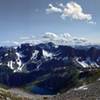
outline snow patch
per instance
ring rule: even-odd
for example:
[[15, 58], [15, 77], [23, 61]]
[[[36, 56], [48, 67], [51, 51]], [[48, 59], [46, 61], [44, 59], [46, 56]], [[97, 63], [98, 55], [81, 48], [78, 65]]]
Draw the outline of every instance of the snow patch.
[[76, 60], [78, 63], [79, 64], [84, 68], [88, 68], [90, 66], [84, 61], [79, 61], [77, 58]]
[[36, 59], [39, 52], [38, 50], [35, 50], [33, 54], [32, 52], [32, 56], [31, 59]]
[[85, 85], [84, 85], [82, 86], [81, 86], [77, 88], [73, 89], [76, 91], [81, 90], [87, 90], [89, 88]]
[[44, 50], [43, 51], [42, 50], [43, 54], [44, 57], [48, 57], [52, 58], [53, 54], [48, 52]]
[[7, 55], [8, 57], [8, 53], [7, 52], [4, 56], [6, 57]]
[[0, 63], [1, 66], [3, 64], [1, 63]]
[[13, 62], [12, 61], [8, 61], [8, 64], [7, 64], [10, 69], [11, 67], [12, 71], [14, 69], [13, 66]]
[[20, 58], [23, 56], [19, 53], [17, 51], [16, 54], [18, 58], [16, 60], [18, 66], [17, 70], [14, 70], [14, 72], [18, 71], [22, 71], [22, 62]]
[[22, 56], [20, 53], [16, 52], [17, 57], [18, 57], [16, 61], [18, 65], [19, 68], [22, 64], [21, 59], [20, 59]]
[[20, 53], [16, 52], [16, 54], [18, 57], [19, 58], [23, 56], [20, 54]]
[[97, 81], [100, 81], [100, 78], [98, 78]]

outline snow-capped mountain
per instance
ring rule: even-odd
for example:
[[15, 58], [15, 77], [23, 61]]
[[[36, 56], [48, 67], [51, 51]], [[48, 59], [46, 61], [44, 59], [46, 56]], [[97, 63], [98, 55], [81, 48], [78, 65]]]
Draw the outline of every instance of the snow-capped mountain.
[[0, 50], [0, 66], [4, 65], [8, 67], [15, 72], [29, 72], [34, 70], [45, 69], [53, 69], [51, 68], [56, 67], [67, 66], [67, 63], [71, 61], [79, 67], [79, 66], [83, 68], [99, 68], [100, 66], [100, 49], [95, 47], [87, 47], [87, 48], [83, 46], [83, 48], [79, 46], [79, 47], [74, 48], [70, 46], [58, 45], [56, 45], [51, 42], [47, 43], [43, 43], [36, 45], [32, 45], [28, 43], [24, 44], [22, 44], [19, 46], [15, 48], [16, 47], [1, 47]]
[[[0, 83], [4, 84], [11, 87], [20, 86], [22, 86], [28, 84], [28, 87], [32, 90], [29, 90], [34, 92], [32, 93], [37, 93], [34, 89], [34, 85], [39, 87], [39, 90], [42, 86], [42, 88], [50, 92], [43, 92], [44, 94], [55, 93], [64, 88], [67, 86], [69, 87], [71, 85], [73, 86], [77, 79], [82, 76], [86, 76], [85, 75], [84, 73], [88, 73], [92, 71], [94, 71], [100, 69], [100, 50], [99, 46], [95, 45], [94, 46], [89, 45], [83, 46], [78, 45], [73, 47], [72, 46], [62, 45], [58, 45], [51, 42], [47, 42], [49, 43], [42, 43], [35, 45], [29, 43], [25, 43], [18, 46], [12, 47], [14, 46], [8, 47], [0, 47]], [[79, 75], [76, 80], [77, 73]], [[38, 91], [39, 94], [41, 92], [39, 91]]]

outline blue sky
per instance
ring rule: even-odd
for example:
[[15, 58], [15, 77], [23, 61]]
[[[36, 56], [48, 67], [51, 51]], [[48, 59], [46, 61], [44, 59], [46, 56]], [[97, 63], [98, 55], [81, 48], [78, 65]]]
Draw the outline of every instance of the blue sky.
[[[80, 37], [84, 37], [90, 40], [90, 41], [99, 42], [100, 44], [100, 39], [99, 41], [100, 35], [100, 27], [99, 29], [100, 23], [100, 0], [59, 0], [0, 0], [0, 42], [4, 41], [13, 40], [17, 40], [21, 37], [28, 36], [40, 36], [47, 32], [52, 32], [57, 34], [64, 33], [69, 33], [73, 36]], [[65, 15], [65, 19], [61, 18], [61, 17], [64, 12], [59, 12], [59, 9], [58, 12], [53, 11], [48, 13], [48, 11], [47, 9], [51, 10], [50, 5], [51, 3], [52, 7], [63, 10], [65, 8], [63, 8], [58, 5], [63, 4], [64, 6], [64, 7], [69, 3], [73, 2], [80, 6], [82, 9], [83, 19], [79, 18], [73, 18], [73, 12], [72, 15]], [[91, 18], [89, 19], [87, 15], [89, 14]], [[79, 17], [81, 17], [80, 15]]]

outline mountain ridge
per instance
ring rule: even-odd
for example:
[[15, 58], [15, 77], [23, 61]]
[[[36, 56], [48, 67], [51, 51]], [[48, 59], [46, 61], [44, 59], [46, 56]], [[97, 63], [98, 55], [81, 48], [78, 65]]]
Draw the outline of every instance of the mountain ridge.
[[[17, 87], [22, 86], [24, 85], [26, 89], [30, 89], [30, 91], [34, 93], [47, 94], [57, 93], [64, 88], [68, 89], [72, 87], [77, 83], [77, 79], [79, 79], [79, 80], [84, 77], [90, 77], [92, 74], [92, 72], [96, 72], [95, 71], [100, 69], [100, 50], [99, 46], [84, 46], [86, 47], [80, 46], [76, 47], [61, 45], [56, 45], [51, 42], [47, 43], [42, 43], [37, 45], [33, 45], [28, 43], [22, 44], [19, 46], [15, 48], [16, 47], [0, 47], [0, 78], [1, 76], [0, 83], [1, 83], [11, 87]], [[59, 83], [57, 82], [58, 80], [59, 82]], [[70, 83], [71, 81], [71, 85]]]

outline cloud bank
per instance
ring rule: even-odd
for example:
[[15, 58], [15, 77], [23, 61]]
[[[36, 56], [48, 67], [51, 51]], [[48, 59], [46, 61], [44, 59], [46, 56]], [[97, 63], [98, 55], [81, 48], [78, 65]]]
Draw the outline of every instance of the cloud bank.
[[51, 42], [57, 45], [69, 45], [73, 46], [78, 45], [87, 45], [92, 43], [90, 42], [86, 39], [83, 37], [75, 37], [68, 33], [64, 33], [62, 34], [61, 32], [61, 34], [49, 32], [47, 32], [43, 34], [39, 37], [29, 36], [31, 37], [24, 36], [26, 37], [21, 37], [17, 40], [19, 41], [4, 41], [1, 43], [0, 44], [0, 45], [15, 46], [19, 45], [23, 43], [29, 43], [33, 45], [35, 45], [41, 43], [46, 43]]
[[72, 36], [68, 33], [59, 34], [48, 32], [47, 32], [43, 35], [42, 40], [44, 42], [52, 42], [58, 45], [84, 45], [89, 44], [89, 41], [83, 37], [76, 37]]

